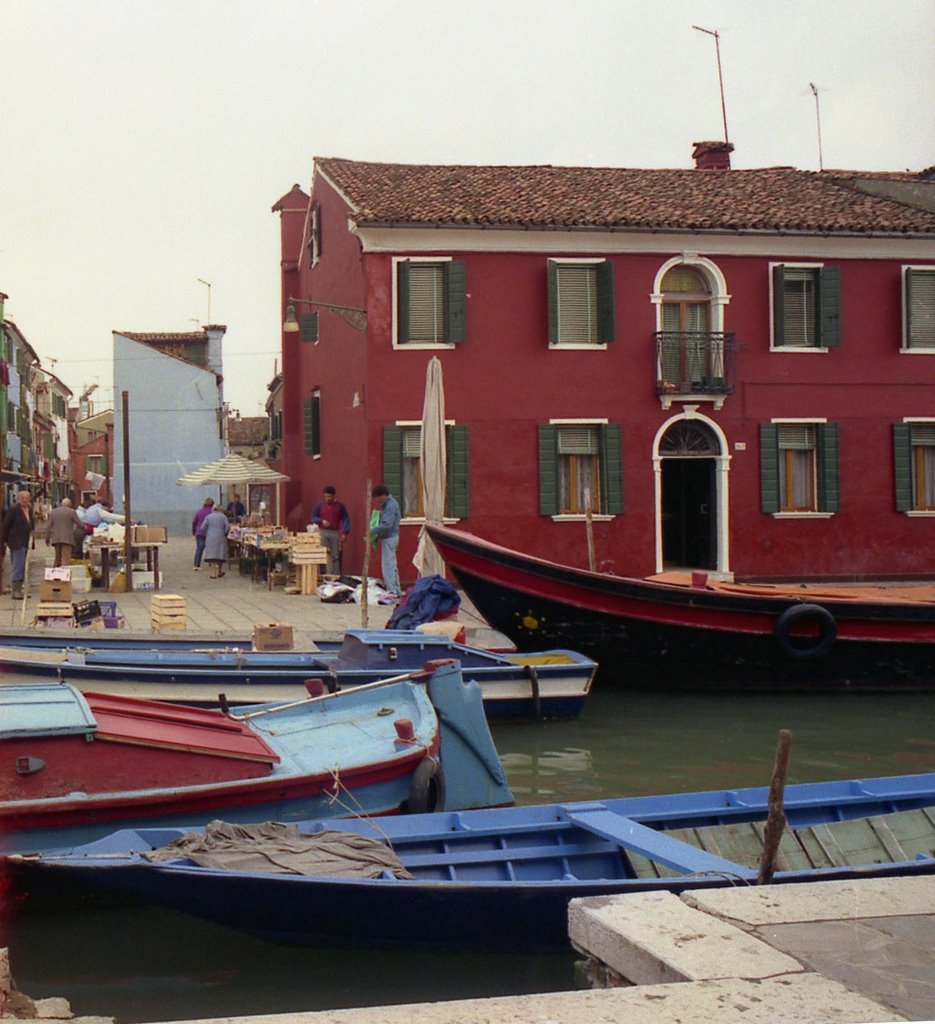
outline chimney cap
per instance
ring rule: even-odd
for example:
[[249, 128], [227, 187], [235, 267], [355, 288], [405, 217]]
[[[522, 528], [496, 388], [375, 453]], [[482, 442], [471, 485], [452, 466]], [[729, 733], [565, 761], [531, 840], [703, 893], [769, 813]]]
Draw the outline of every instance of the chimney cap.
[[693, 143], [693, 148], [692, 156], [695, 161], [696, 169], [730, 169], [730, 155], [734, 150], [733, 144], [726, 141], [698, 141]]

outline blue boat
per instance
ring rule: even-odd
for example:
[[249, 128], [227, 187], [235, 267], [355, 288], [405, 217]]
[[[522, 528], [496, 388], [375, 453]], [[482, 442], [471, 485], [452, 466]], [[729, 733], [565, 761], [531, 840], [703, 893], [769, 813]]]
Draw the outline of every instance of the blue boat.
[[194, 826], [218, 814], [235, 823], [256, 823], [272, 818], [283, 821], [354, 814], [374, 815], [511, 804], [512, 797], [484, 716], [479, 686], [464, 680], [456, 662], [446, 661], [381, 682], [328, 694], [315, 688], [300, 701], [248, 706], [232, 714], [141, 699], [81, 692], [67, 684], [0, 685], [0, 753], [7, 768], [0, 776], [0, 850], [59, 848], [105, 836], [119, 826]]
[[524, 717], [572, 717], [579, 713], [590, 690], [597, 667], [595, 662], [573, 651], [554, 650], [531, 653], [502, 653], [458, 643], [446, 637], [405, 630], [377, 630], [349, 629], [337, 650], [272, 652], [232, 649], [101, 649], [78, 647], [52, 651], [0, 646], [0, 667], [10, 672], [68, 681], [82, 689], [190, 703], [216, 703], [221, 691], [231, 703], [293, 699], [301, 694], [305, 679], [321, 676], [330, 689], [355, 687], [419, 668], [427, 661], [457, 658], [466, 677], [480, 685], [489, 718]]
[[[304, 843], [312, 862], [289, 864], [290, 875], [257, 869], [255, 857], [264, 849], [262, 834], [242, 834], [242, 847], [229, 861], [212, 856], [216, 838], [229, 844], [231, 828], [219, 822], [188, 834], [178, 829], [123, 830], [93, 844], [63, 852], [0, 860], [17, 885], [63, 884], [73, 888], [80, 883], [165, 906], [267, 939], [287, 943], [349, 942], [387, 944], [476, 944], [491, 947], [518, 947], [567, 944], [567, 905], [572, 898], [654, 890], [680, 891], [755, 883], [769, 796], [768, 788], [747, 789], [418, 815], [378, 820], [303, 821], [291, 837], [271, 836], [273, 843], [285, 840], [298, 853]], [[935, 869], [935, 773], [920, 775], [786, 786], [784, 804], [787, 825], [779, 847], [773, 884], [892, 875], [931, 874]], [[351, 852], [343, 868], [368, 857], [367, 840], [373, 840], [373, 859], [358, 876], [329, 874], [316, 865], [319, 845], [331, 851], [343, 840]]]

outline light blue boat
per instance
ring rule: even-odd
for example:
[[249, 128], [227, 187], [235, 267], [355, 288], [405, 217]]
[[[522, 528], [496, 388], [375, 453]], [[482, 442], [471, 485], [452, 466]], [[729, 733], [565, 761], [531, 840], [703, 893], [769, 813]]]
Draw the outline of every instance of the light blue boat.
[[300, 694], [306, 678], [321, 677], [330, 690], [357, 686], [421, 667], [426, 661], [457, 658], [466, 677], [480, 684], [488, 717], [573, 717], [581, 711], [598, 667], [594, 661], [573, 651], [559, 650], [525, 653], [496, 652], [415, 631], [349, 629], [337, 650], [268, 652], [223, 648], [103, 649], [83, 646], [50, 651], [0, 646], [0, 666], [11, 672], [68, 681], [80, 688], [190, 703], [216, 703], [222, 691], [230, 702], [291, 699]]

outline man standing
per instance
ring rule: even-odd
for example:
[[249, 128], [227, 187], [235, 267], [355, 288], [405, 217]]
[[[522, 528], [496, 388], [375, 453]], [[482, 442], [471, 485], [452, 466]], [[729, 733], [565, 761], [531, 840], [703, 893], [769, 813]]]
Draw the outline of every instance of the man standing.
[[84, 534], [83, 522], [74, 510], [71, 499], [65, 497], [59, 506], [50, 513], [45, 539], [47, 546], [51, 544], [55, 551], [54, 567], [70, 564], [74, 545], [78, 529]]
[[10, 507], [4, 515], [0, 540], [0, 551], [3, 545], [10, 547], [12, 595], [13, 600], [21, 600], [25, 597], [23, 589], [28, 546], [35, 527], [29, 491], [24, 489], [19, 492], [16, 504]]
[[239, 494], [235, 493], [232, 499], [228, 504], [226, 508], [228, 516], [233, 523], [239, 524], [246, 514], [246, 508]]
[[336, 499], [335, 487], [328, 485], [323, 490], [323, 500], [313, 510], [310, 523], [319, 527], [319, 533], [328, 556], [327, 569], [328, 574], [341, 575], [341, 552], [347, 535], [350, 529], [350, 521], [345, 505]]
[[381, 540], [381, 565], [384, 588], [395, 597], [400, 597], [402, 593], [398, 574], [397, 555], [401, 514], [398, 504], [384, 484], [379, 484], [371, 490], [372, 498], [379, 503], [379, 520], [376, 526], [371, 528], [371, 541]]

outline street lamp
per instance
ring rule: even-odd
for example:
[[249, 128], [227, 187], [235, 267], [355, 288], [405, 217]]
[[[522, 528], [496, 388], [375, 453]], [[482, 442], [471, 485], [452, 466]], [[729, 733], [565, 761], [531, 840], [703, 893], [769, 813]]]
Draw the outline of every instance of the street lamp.
[[359, 331], [366, 331], [367, 319], [367, 313], [365, 309], [311, 300], [287, 297], [286, 318], [282, 326], [283, 333], [298, 333], [300, 329], [296, 316], [295, 307], [296, 303], [327, 309], [342, 317], [354, 328]]

